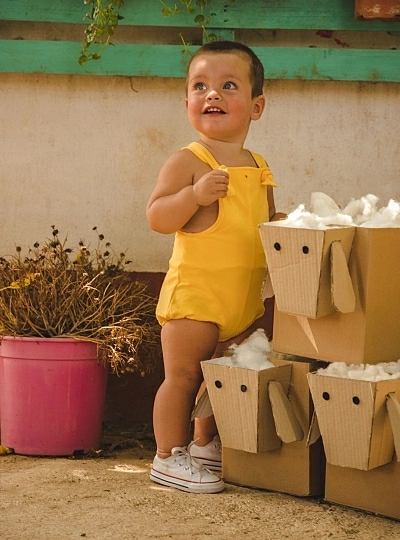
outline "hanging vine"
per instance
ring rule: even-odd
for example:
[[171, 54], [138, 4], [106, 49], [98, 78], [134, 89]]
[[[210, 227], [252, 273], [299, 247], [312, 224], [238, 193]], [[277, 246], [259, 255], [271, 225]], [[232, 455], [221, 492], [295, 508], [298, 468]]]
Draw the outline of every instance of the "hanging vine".
[[[111, 41], [115, 29], [119, 22], [123, 18], [119, 13], [124, 4], [124, 0], [89, 0], [84, 0], [84, 4], [90, 6], [90, 11], [86, 12], [85, 19], [89, 19], [89, 23], [85, 31], [85, 40], [82, 44], [82, 49], [78, 61], [81, 66], [89, 60], [96, 60], [100, 58], [104, 49], [113, 44]], [[89, 48], [95, 45], [101, 46], [96, 51], [88, 53]]]
[[[114, 34], [115, 29], [123, 18], [120, 12], [124, 5], [125, 0], [83, 0], [84, 4], [90, 6], [90, 10], [86, 14], [84, 19], [89, 21], [87, 28], [85, 30], [85, 39], [82, 44], [82, 49], [79, 56], [78, 61], [81, 66], [89, 60], [95, 60], [100, 59], [103, 52], [108, 46], [113, 45], [111, 39]], [[204, 41], [209, 42], [219, 39], [216, 34], [207, 31], [207, 27], [210, 22], [210, 17], [207, 13], [207, 9], [211, 7], [213, 0], [180, 0], [179, 4], [175, 3], [171, 6], [163, 0], [159, 0], [162, 6], [161, 14], [165, 17], [176, 15], [186, 12], [194, 16], [194, 21], [199, 25], [203, 32]], [[185, 48], [183, 52], [187, 52], [191, 42], [186, 42], [182, 34], [179, 34]], [[230, 4], [235, 0], [227, 0]], [[96, 51], [92, 49], [96, 46]], [[90, 48], [93, 52], [89, 52]]]
[[[180, 0], [181, 7], [176, 4], [172, 7], [167, 4], [162, 0], [159, 0], [163, 7], [162, 12], [163, 16], [167, 17], [180, 14], [186, 11], [194, 16], [194, 21], [199, 25], [203, 32], [204, 40], [207, 42], [217, 41], [218, 37], [215, 33], [209, 33], [206, 28], [210, 21], [210, 16], [206, 14], [206, 9], [212, 2], [212, 0], [196, 0], [194, 7], [192, 0]], [[182, 34], [179, 34], [185, 46], [190, 45], [190, 43], [186, 43]], [[232, 2], [235, 0], [228, 0], [228, 2]]]

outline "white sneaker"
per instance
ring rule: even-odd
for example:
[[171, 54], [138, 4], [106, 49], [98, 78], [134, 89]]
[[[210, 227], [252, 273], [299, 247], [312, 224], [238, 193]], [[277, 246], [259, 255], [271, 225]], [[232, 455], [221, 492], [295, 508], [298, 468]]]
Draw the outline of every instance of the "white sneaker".
[[202, 464], [192, 458], [189, 452], [190, 444], [189, 448], [185, 447], [176, 447], [172, 449], [171, 456], [165, 459], [161, 459], [156, 454], [150, 473], [150, 479], [157, 483], [192, 493], [216, 493], [224, 490], [224, 482], [216, 475], [202, 466]]
[[193, 442], [189, 447], [191, 456], [195, 458], [198, 461], [203, 464], [203, 466], [211, 470], [217, 471], [221, 471], [222, 467], [222, 451], [220, 438], [217, 434], [212, 441], [206, 445], [202, 447], [197, 445]]

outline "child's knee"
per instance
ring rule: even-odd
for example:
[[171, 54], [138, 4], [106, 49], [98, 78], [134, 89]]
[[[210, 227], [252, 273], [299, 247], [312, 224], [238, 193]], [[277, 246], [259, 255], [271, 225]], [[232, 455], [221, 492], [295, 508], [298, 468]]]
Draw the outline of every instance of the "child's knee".
[[173, 386], [179, 391], [179, 389], [185, 390], [191, 393], [197, 394], [203, 381], [202, 374], [197, 371], [191, 371], [186, 369], [182, 369], [181, 372], [176, 372], [172, 375], [168, 377], [168, 382]]

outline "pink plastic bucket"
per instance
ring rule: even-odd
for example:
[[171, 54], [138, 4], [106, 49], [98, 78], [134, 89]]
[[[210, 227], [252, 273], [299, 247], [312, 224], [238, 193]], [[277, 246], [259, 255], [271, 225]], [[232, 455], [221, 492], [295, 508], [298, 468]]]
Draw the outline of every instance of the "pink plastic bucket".
[[56, 338], [4, 337], [1, 344], [0, 379], [1, 441], [2, 445], [13, 449], [15, 453], [29, 455], [50, 455], [54, 456], [71, 455], [78, 452], [85, 453], [99, 448], [100, 443], [107, 378], [107, 368], [98, 362], [96, 344], [68, 338]]

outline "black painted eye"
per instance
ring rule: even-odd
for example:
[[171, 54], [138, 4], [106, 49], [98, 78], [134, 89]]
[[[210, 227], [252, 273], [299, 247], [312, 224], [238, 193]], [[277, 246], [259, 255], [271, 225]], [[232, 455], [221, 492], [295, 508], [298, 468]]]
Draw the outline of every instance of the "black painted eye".
[[281, 249], [281, 244], [280, 246], [279, 242], [275, 242], [277, 243], [274, 243], [274, 246], [275, 250], [280, 251]]
[[309, 252], [309, 248], [308, 246], [304, 246], [302, 247], [302, 251], [304, 254], [308, 254]]
[[324, 400], [328, 401], [330, 398], [330, 396], [328, 392], [323, 392], [322, 396]]
[[247, 390], [247, 386], [243, 384], [240, 386], [240, 388], [242, 392], [246, 392]]
[[356, 396], [355, 395], [352, 399], [352, 401], [355, 405], [359, 405], [360, 403], [360, 398]]
[[222, 385], [221, 381], [217, 380], [215, 381], [215, 385], [217, 388], [221, 388], [222, 386]]

